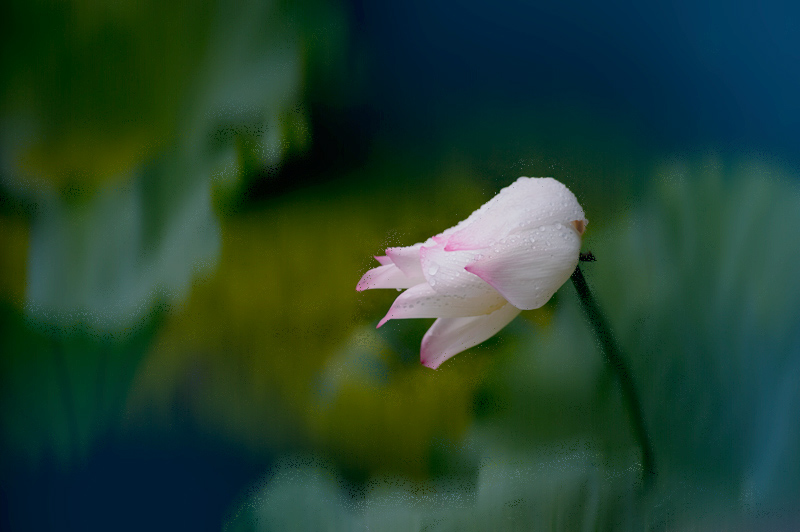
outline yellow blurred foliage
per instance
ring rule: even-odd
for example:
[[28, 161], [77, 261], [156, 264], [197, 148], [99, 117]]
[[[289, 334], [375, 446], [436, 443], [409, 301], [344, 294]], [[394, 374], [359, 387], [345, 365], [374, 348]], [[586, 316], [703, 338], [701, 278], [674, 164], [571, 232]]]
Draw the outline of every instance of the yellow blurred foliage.
[[181, 121], [186, 121], [189, 106], [196, 98], [192, 84], [196, 83], [207, 47], [213, 6], [182, 3], [134, 2], [112, 3], [81, 0], [61, 3], [13, 2], [10, 8], [15, 15], [13, 33], [7, 37], [15, 43], [15, 54], [9, 57], [3, 73], [5, 87], [0, 96], [0, 116], [20, 132], [12, 156], [21, 178], [40, 180], [58, 190], [93, 189], [103, 182], [118, 179], [174, 142]]
[[53, 139], [41, 139], [19, 154], [16, 163], [21, 173], [31, 179], [48, 183], [63, 193], [70, 195], [80, 192], [93, 190], [104, 183], [122, 179], [143, 162], [151, 158], [167, 145], [166, 139], [156, 140], [157, 133], [143, 125], [136, 129], [114, 131], [107, 135], [101, 130], [75, 130]]
[[[420, 188], [393, 185], [343, 191], [330, 184], [265, 205], [259, 210], [222, 219], [223, 243], [219, 266], [211, 278], [196, 285], [186, 304], [173, 310], [136, 378], [128, 404], [131, 423], [173, 423], [187, 411], [200, 425], [225, 434], [259, 452], [309, 445], [355, 468], [382, 469], [422, 477], [428, 470], [432, 440], [457, 438], [467, 427], [472, 415], [472, 395], [489, 357], [461, 357], [439, 371], [402, 363], [398, 355], [376, 345], [388, 369], [382, 382], [368, 382], [356, 376], [346, 377], [330, 401], [319, 403], [320, 380], [326, 364], [346, 347], [356, 329], [374, 326], [397, 293], [389, 290], [358, 294], [354, 288], [361, 274], [375, 264], [371, 257], [389, 245], [410, 244], [451, 225], [486, 200], [470, 181], [433, 180]], [[410, 237], [393, 231], [414, 230]], [[393, 181], [384, 169], [382, 178]]]
[[16, 304], [22, 307], [24, 299], [29, 235], [29, 229], [27, 221], [20, 217], [0, 215], [0, 248], [2, 252], [0, 256], [0, 297]]

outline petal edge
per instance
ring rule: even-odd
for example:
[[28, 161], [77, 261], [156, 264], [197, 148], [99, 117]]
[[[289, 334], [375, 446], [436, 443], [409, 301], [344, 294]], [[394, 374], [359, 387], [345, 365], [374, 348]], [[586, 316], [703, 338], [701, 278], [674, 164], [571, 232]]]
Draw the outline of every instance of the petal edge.
[[421, 364], [432, 369], [436, 369], [444, 362], [455, 355], [483, 342], [493, 336], [512, 321], [521, 311], [509, 303], [502, 307], [487, 315], [473, 317], [451, 318], [438, 318], [424, 336], [421, 345], [420, 359]]
[[488, 315], [503, 306], [507, 303], [498, 292], [494, 291], [488, 292], [483, 296], [471, 298], [438, 293], [429, 285], [422, 283], [410, 288], [396, 298], [389, 310], [377, 327], [381, 327], [385, 323], [392, 319], [429, 318], [449, 318]]

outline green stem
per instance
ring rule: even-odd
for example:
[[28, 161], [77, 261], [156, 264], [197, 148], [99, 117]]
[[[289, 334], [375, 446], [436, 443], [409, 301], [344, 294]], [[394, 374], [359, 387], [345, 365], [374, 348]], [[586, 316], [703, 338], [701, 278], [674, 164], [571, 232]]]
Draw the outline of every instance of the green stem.
[[[623, 400], [631, 419], [635, 436], [642, 449], [643, 480], [645, 487], [649, 487], [655, 479], [656, 471], [652, 442], [646, 429], [641, 404], [632, 378], [620, 350], [615, 341], [611, 330], [602, 313], [578, 265], [573, 273], [571, 278], [578, 293], [582, 309], [593, 328], [599, 347], [607, 362], [619, 381], [622, 391]], [[590, 253], [581, 255], [581, 261], [595, 261], [594, 257]]]

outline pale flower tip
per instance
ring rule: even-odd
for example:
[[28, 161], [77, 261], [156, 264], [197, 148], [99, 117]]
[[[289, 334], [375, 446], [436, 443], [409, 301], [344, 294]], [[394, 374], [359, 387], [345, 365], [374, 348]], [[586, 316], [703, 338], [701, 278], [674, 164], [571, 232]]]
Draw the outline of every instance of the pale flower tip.
[[425, 351], [424, 346], [420, 356], [420, 361], [421, 365], [430, 369], [435, 370], [439, 368], [443, 361], [441, 355], [440, 357], [430, 356], [430, 354]]
[[426, 334], [421, 343], [420, 356], [420, 364], [432, 370], [437, 370], [450, 356], [445, 352], [441, 351], [441, 345], [437, 351], [437, 347], [431, 344], [437, 343], [431, 341], [431, 337]]
[[432, 362], [428, 361], [421, 361], [421, 365], [432, 370], [437, 370], [440, 365], [441, 364], [436, 364]]
[[372, 271], [371, 270], [364, 275], [363, 275], [357, 284], [356, 289], [357, 293], [358, 292], [364, 291], [371, 288]]

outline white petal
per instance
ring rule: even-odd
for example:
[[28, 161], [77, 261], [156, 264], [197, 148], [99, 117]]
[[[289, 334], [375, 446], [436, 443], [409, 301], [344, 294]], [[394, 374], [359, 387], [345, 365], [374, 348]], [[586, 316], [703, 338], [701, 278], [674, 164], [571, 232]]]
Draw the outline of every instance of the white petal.
[[477, 255], [475, 251], [460, 251], [448, 252], [444, 250], [444, 244], [442, 243], [431, 247], [423, 246], [420, 251], [420, 260], [423, 273], [428, 284], [439, 293], [457, 295], [464, 297], [479, 297], [496, 291], [479, 277], [465, 270], [465, 266], [474, 262]]
[[576, 220], [586, 223], [583, 211], [574, 195], [566, 186], [552, 178], [532, 178], [520, 177], [516, 182], [500, 191], [494, 198], [485, 204], [457, 227], [456, 231], [442, 233], [447, 236], [446, 251], [452, 251], [483, 248], [506, 236], [533, 228], [556, 223], [568, 224]]
[[426, 318], [477, 316], [491, 313], [503, 306], [506, 302], [495, 290], [481, 297], [468, 298], [454, 295], [440, 294], [427, 284], [423, 283], [410, 288], [397, 297], [387, 314], [379, 323], [378, 327], [382, 326], [385, 322], [391, 319]]
[[547, 302], [563, 283], [568, 280], [578, 263], [581, 239], [575, 228], [571, 225], [555, 224], [507, 237], [488, 249], [485, 256], [465, 268], [492, 286], [512, 304], [521, 309], [530, 309], [539, 308]]
[[420, 261], [420, 248], [424, 244], [420, 243], [412, 246], [387, 248], [386, 253], [393, 263], [405, 273], [410, 278], [424, 279], [422, 272]]
[[357, 285], [356, 291], [379, 288], [408, 288], [418, 284], [422, 281], [412, 279], [406, 276], [398, 267], [393, 264], [386, 264], [388, 265], [379, 266], [368, 271], [364, 274]]
[[491, 314], [483, 316], [458, 318], [441, 318], [436, 320], [423, 338], [421, 349], [421, 363], [429, 368], [436, 369], [444, 362], [453, 356], [490, 338], [509, 323], [520, 313], [519, 309], [510, 304], [506, 304]]

